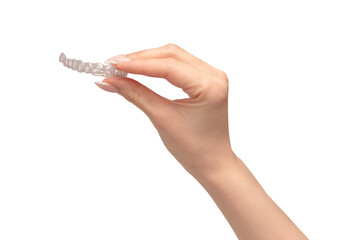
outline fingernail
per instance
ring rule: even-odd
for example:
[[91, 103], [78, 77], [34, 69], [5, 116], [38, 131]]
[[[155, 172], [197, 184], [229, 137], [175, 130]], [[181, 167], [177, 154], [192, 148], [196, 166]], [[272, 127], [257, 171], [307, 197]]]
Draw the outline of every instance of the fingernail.
[[104, 82], [98, 81], [94, 83], [100, 88], [106, 91], [110, 92], [117, 93], [119, 92], [117, 88], [114, 86], [110, 84]]
[[123, 62], [127, 62], [131, 60], [132, 59], [128, 57], [127, 58], [125, 54], [120, 54], [122, 55], [118, 55], [111, 58], [106, 61], [107, 63], [116, 64]]

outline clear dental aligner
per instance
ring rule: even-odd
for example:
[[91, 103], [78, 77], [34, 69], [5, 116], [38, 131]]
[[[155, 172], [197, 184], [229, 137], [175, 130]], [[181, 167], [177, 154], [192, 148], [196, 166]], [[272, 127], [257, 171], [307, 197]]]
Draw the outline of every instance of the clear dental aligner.
[[127, 76], [127, 73], [116, 69], [113, 65], [106, 63], [97, 63], [83, 62], [80, 60], [72, 59], [68, 59], [63, 52], [60, 56], [59, 58], [59, 62], [63, 63], [63, 65], [69, 68], [77, 71], [81, 73], [81, 72], [88, 73], [92, 74], [96, 76], [119, 79], [123, 78]]

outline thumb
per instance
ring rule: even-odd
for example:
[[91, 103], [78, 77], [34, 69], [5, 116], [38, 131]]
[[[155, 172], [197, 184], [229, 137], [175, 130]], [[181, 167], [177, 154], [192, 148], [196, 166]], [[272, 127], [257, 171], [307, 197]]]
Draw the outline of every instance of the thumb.
[[131, 78], [113, 79], [109, 78], [105, 78], [102, 82], [95, 82], [98, 87], [106, 91], [113, 92], [117, 93], [121, 95], [130, 102], [132, 103], [144, 112], [149, 118], [153, 118], [153, 117], [162, 113], [166, 113], [168, 108], [170, 104], [170, 100], [166, 99], [140, 83]]

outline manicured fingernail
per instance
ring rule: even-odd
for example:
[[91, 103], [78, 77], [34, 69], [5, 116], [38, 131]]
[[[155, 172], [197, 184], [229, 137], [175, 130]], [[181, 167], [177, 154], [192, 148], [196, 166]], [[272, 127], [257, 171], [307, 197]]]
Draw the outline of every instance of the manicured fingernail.
[[125, 54], [120, 54], [122, 55], [118, 55], [111, 58], [106, 61], [107, 63], [116, 64], [123, 62], [127, 62], [131, 60], [132, 59], [128, 57], [127, 58]]
[[106, 91], [110, 92], [117, 93], [119, 92], [117, 88], [114, 86], [110, 84], [104, 82], [98, 81], [94, 83], [100, 88]]

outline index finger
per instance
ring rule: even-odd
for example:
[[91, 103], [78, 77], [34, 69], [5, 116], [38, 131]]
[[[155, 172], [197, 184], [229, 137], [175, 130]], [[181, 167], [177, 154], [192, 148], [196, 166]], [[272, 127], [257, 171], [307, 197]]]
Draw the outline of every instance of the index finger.
[[143, 50], [142, 50], [125, 55], [130, 58], [169, 58], [171, 57], [189, 64], [198, 68], [210, 74], [215, 74], [217, 73], [217, 69], [200, 59], [193, 55], [189, 52], [175, 44], [167, 44], [165, 45], [160, 47]]
[[116, 68], [120, 70], [128, 73], [139, 74], [152, 77], [163, 78], [169, 81], [173, 85], [183, 89], [190, 97], [194, 97], [196, 95], [196, 91], [203, 83], [202, 72], [188, 64], [173, 58], [160, 58], [162, 59], [154, 58], [156, 59], [148, 58], [135, 58], [125, 62], [116, 62], [116, 58], [115, 56], [111, 62]]

